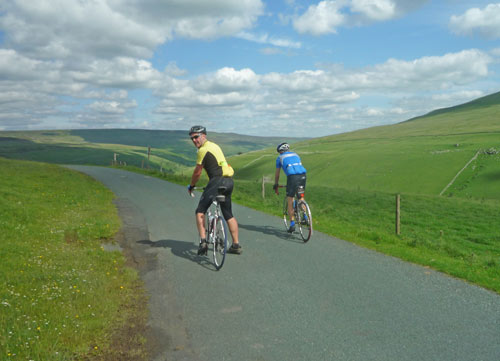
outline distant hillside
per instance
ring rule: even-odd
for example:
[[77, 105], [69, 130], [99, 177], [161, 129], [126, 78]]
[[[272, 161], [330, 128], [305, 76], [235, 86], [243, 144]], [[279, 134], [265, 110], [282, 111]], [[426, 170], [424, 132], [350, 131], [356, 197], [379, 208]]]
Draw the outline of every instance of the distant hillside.
[[[176, 171], [186, 166], [192, 166], [196, 158], [196, 150], [188, 136], [187, 131], [169, 130], [112, 129], [93, 129], [89, 130], [57, 130], [35, 131], [18, 131], [0, 132], [0, 156], [15, 159], [23, 159], [63, 164], [78, 164], [109, 165], [117, 153], [117, 161], [130, 165], [141, 166], [145, 165], [155, 168], [162, 168], [172, 171]], [[239, 154], [274, 146], [283, 140], [282, 138], [249, 136], [231, 133], [221, 133], [209, 132], [208, 137], [220, 145], [227, 156]], [[151, 153], [148, 160], [148, 147], [151, 147]], [[304, 140], [304, 137], [296, 140]]]
[[460, 105], [434, 110], [423, 116], [413, 118], [407, 121], [413, 121], [413, 120], [425, 117], [431, 117], [437, 115], [448, 113], [461, 112], [459, 111], [475, 110], [492, 106], [498, 106], [500, 103], [500, 91], [474, 100]]
[[[193, 146], [188, 136], [187, 131], [173, 130], [151, 130], [129, 129], [94, 129], [92, 130], [70, 130], [69, 134], [80, 137], [85, 141], [91, 143], [115, 144], [145, 147], [149, 146], [153, 148], [174, 150], [179, 154], [185, 154], [192, 157]], [[234, 133], [224, 133], [208, 132], [208, 138], [222, 146], [227, 156], [259, 149], [279, 143], [282, 138], [276, 137], [264, 137], [243, 135]]]
[[[468, 103], [436, 112], [398, 124], [369, 128], [347, 133], [312, 139], [296, 143], [293, 147], [302, 157], [303, 162], [308, 171], [308, 184], [354, 189], [421, 194], [438, 195], [452, 182], [443, 194], [467, 197], [500, 199], [500, 92]], [[273, 148], [231, 158], [231, 163], [236, 170], [237, 177], [256, 180], [264, 176], [273, 179], [275, 152]]]

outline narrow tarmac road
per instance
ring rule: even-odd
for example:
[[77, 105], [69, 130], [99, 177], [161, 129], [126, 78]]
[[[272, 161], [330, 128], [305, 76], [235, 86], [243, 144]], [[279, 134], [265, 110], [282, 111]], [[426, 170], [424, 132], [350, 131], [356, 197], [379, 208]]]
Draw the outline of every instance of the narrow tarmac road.
[[192, 199], [184, 187], [146, 176], [109, 168], [78, 166], [70, 166], [100, 180], [115, 193], [117, 206], [124, 223], [124, 249], [135, 261], [150, 297], [149, 307], [151, 316], [149, 322], [153, 361], [204, 360], [255, 360], [278, 361], [289, 360], [418, 361], [500, 361], [500, 295], [431, 270], [395, 259], [316, 232], [308, 244], [301, 243], [299, 236], [287, 235], [280, 219], [238, 205], [234, 205], [234, 213], [240, 225], [240, 238], [244, 250], [242, 255], [228, 255], [222, 271], [215, 271], [208, 258], [196, 256], [198, 238], [194, 221], [194, 213], [199, 197]]

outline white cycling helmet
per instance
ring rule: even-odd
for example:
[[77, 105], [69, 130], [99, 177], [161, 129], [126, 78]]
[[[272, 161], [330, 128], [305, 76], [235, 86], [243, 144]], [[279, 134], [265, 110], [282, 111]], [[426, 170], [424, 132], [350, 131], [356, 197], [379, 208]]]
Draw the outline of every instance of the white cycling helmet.
[[189, 132], [189, 136], [190, 135], [194, 133], [201, 133], [206, 135], [207, 134], [206, 129], [204, 126], [198, 125], [194, 125], [196, 126], [192, 126]]
[[285, 142], [280, 144], [277, 147], [277, 152], [279, 153], [288, 151], [290, 148], [289, 144]]

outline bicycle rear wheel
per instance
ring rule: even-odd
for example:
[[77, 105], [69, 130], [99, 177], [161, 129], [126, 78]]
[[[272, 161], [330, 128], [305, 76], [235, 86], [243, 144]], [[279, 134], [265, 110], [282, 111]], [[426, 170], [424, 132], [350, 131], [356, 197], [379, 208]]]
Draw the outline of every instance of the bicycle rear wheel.
[[312, 234], [313, 230], [312, 225], [312, 218], [310, 209], [306, 201], [300, 200], [296, 207], [297, 213], [297, 218], [296, 222], [298, 225], [301, 236], [304, 242], [307, 242], [310, 238]]
[[227, 224], [223, 217], [219, 216], [215, 220], [214, 238], [213, 249], [213, 256], [214, 264], [217, 270], [218, 270], [223, 266], [226, 255], [227, 249]]

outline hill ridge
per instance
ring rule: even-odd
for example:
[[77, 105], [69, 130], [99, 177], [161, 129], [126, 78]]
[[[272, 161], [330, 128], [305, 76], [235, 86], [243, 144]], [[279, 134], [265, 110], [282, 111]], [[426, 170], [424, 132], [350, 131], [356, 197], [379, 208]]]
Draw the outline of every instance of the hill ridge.
[[494, 93], [481, 97], [475, 99], [465, 103], [449, 107], [442, 108], [434, 110], [423, 115], [412, 118], [403, 122], [407, 122], [426, 117], [431, 117], [437, 115], [453, 112], [460, 111], [469, 110], [487, 107], [491, 106], [500, 105], [500, 91], [495, 93]]

